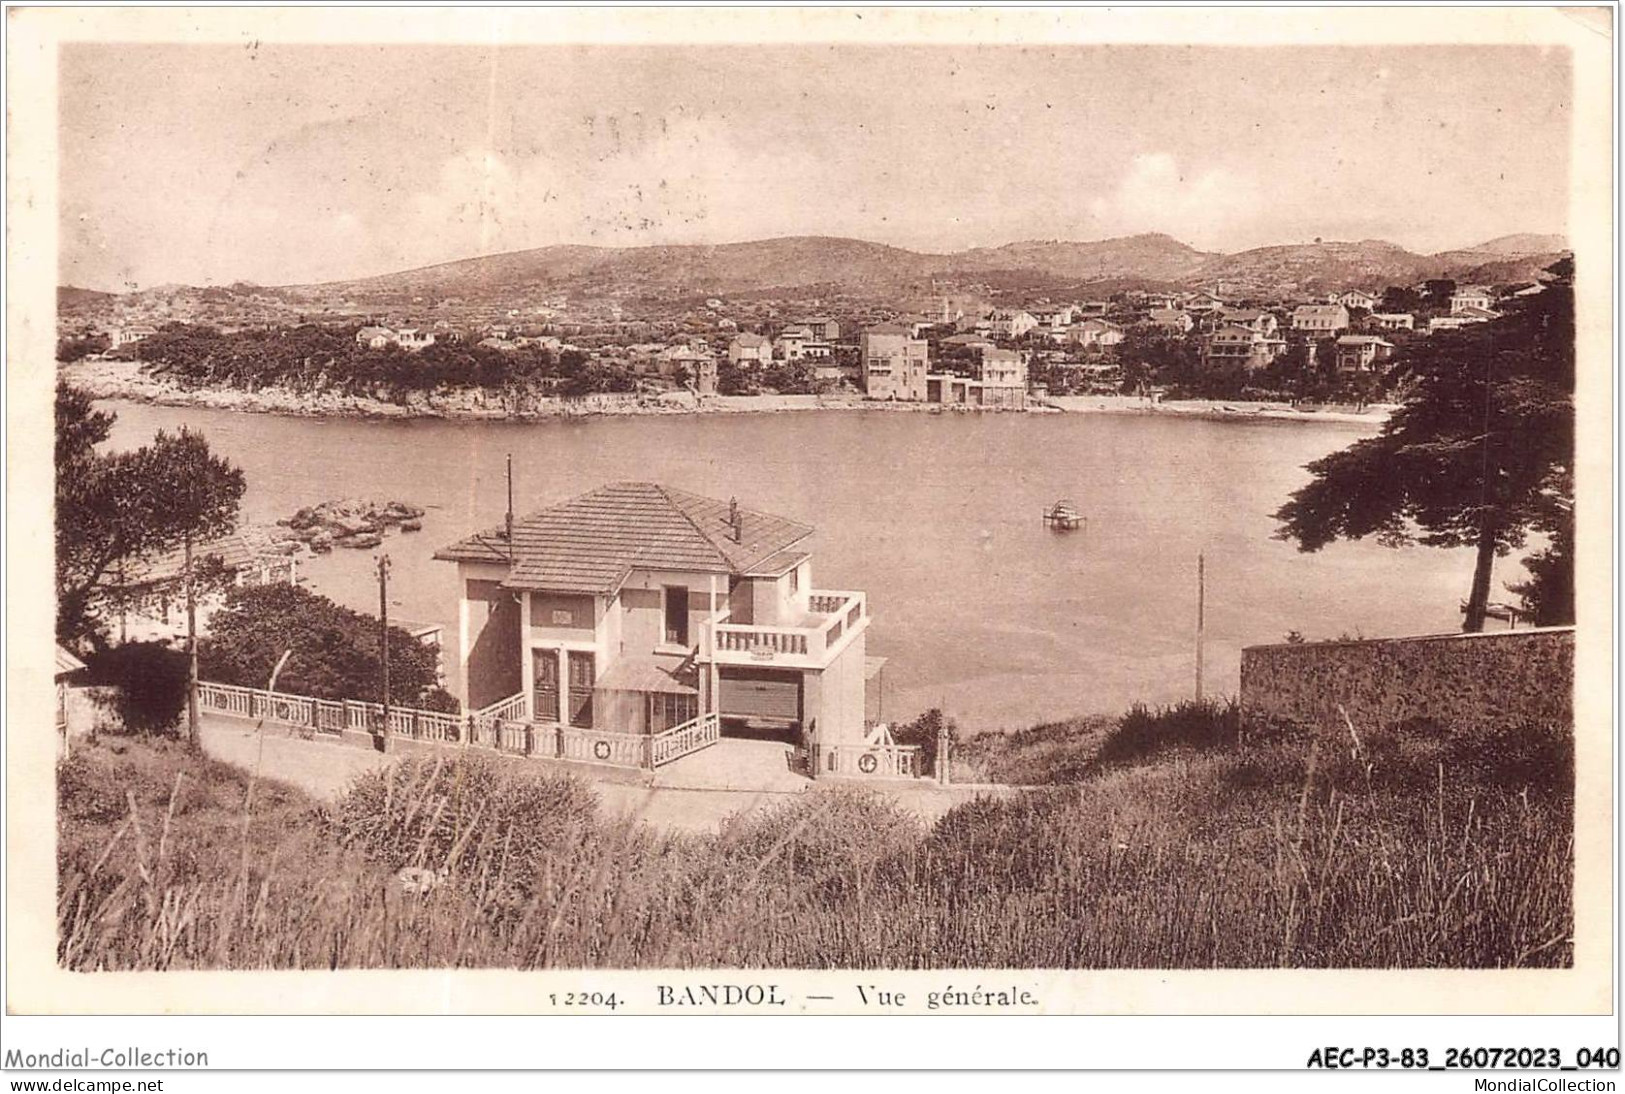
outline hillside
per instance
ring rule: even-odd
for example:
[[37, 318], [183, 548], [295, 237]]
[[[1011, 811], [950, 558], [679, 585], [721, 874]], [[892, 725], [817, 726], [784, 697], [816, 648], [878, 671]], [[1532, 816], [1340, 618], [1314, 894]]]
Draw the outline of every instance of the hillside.
[[1212, 257], [1164, 234], [1152, 233], [1091, 242], [1030, 241], [1007, 244], [997, 248], [978, 248], [948, 256], [948, 263], [957, 271], [1016, 271], [1037, 272], [1064, 279], [1093, 282], [1122, 279], [1140, 279], [1156, 281], [1179, 281], [1196, 273]]
[[927, 278], [944, 267], [943, 258], [858, 240], [832, 237], [788, 237], [776, 239], [720, 245], [622, 248], [558, 246], [469, 259], [393, 274], [323, 285], [318, 288], [359, 294], [400, 292], [464, 296], [522, 287], [631, 292], [653, 290], [722, 293], [834, 283], [853, 287], [896, 288]]
[[1502, 236], [1463, 250], [1467, 252], [1509, 256], [1540, 255], [1561, 252], [1568, 249], [1567, 240], [1561, 235], [1522, 233]]
[[[265, 288], [241, 285], [200, 291], [287, 300], [343, 296], [365, 300], [462, 298], [474, 302], [555, 291], [578, 295], [673, 296], [744, 295], [817, 289], [890, 299], [931, 292], [944, 280], [1022, 291], [1182, 287], [1226, 285], [1234, 292], [1289, 295], [1355, 287], [1373, 290], [1432, 277], [1499, 283], [1533, 280], [1559, 254], [1560, 236], [1508, 235], [1467, 249], [1423, 256], [1382, 240], [1276, 245], [1231, 254], [1203, 252], [1162, 233], [1150, 233], [1096, 241], [1033, 240], [944, 254], [926, 253], [849, 238], [806, 235], [718, 245], [679, 245], [620, 248], [566, 244], [471, 258], [393, 273], [329, 283]], [[59, 307], [92, 307], [113, 297], [64, 286], [59, 289]], [[142, 290], [141, 297], [163, 297], [179, 287]]]
[[889, 294], [928, 288], [933, 279], [975, 280], [1015, 287], [1117, 283], [1207, 285], [1223, 282], [1241, 291], [1286, 293], [1413, 283], [1431, 276], [1493, 281], [1530, 280], [1556, 257], [1556, 251], [1523, 252], [1516, 247], [1554, 241], [1548, 236], [1509, 236], [1463, 251], [1424, 256], [1380, 240], [1271, 246], [1232, 254], [1202, 252], [1164, 234], [1154, 233], [1096, 241], [1026, 241], [947, 254], [922, 253], [853, 239], [830, 237], [790, 237], [726, 245], [622, 248], [559, 246], [470, 259], [394, 274], [305, 288], [359, 295], [398, 294], [471, 297], [503, 291], [561, 289], [582, 293], [643, 293], [732, 294], [828, 286], [855, 293]]

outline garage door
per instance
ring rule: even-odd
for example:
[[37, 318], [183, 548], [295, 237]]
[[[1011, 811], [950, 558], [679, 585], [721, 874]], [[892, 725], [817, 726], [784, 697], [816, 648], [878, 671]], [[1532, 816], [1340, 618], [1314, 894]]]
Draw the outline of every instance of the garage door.
[[775, 673], [760, 671], [724, 671], [720, 673], [719, 688], [720, 714], [725, 717], [784, 722], [801, 722], [801, 679], [799, 673]]

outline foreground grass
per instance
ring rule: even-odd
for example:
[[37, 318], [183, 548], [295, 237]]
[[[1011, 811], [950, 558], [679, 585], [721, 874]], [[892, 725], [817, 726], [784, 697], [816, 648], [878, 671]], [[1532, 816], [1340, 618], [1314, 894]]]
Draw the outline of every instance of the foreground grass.
[[363, 780], [330, 810], [286, 789], [258, 783], [251, 803], [244, 775], [170, 745], [128, 741], [81, 751], [60, 769], [60, 961], [69, 968], [482, 966], [1053, 967], [1475, 967], [1571, 964], [1572, 756], [1568, 734], [1536, 731], [1494, 738], [1418, 728], [1337, 736], [1284, 729], [1245, 740], [1225, 709], [1133, 712], [1115, 724], [1051, 728], [999, 746], [1003, 769], [1066, 775], [1070, 784], [959, 806], [928, 829], [877, 792], [825, 787], [702, 836], [661, 834], [633, 821], [603, 821], [583, 785], [488, 756], [406, 761]]

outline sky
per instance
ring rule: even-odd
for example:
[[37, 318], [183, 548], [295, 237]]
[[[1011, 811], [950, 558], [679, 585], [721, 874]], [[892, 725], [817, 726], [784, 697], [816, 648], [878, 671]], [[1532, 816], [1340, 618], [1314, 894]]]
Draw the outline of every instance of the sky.
[[1203, 250], [1229, 251], [1316, 239], [1383, 239], [1426, 253], [1518, 232], [1563, 233], [1567, 211], [1571, 76], [1563, 50], [1516, 46], [1300, 47], [947, 46], [559, 47], [66, 44], [59, 56], [60, 283], [113, 291], [175, 282], [293, 284], [367, 276], [483, 254], [565, 243], [622, 246], [736, 241], [806, 234], [850, 236], [934, 253], [1032, 239], [1090, 240], [1161, 231]]

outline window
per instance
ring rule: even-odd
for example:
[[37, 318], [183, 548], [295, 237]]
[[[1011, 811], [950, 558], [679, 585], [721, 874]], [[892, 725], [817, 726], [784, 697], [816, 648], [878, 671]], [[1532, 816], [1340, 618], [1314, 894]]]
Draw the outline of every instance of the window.
[[663, 590], [664, 598], [664, 640], [668, 643], [687, 646], [689, 642], [688, 591], [686, 586], [664, 586]]
[[798, 566], [791, 569], [789, 573], [789, 589], [792, 594], [799, 592], [800, 580], [800, 567]]

